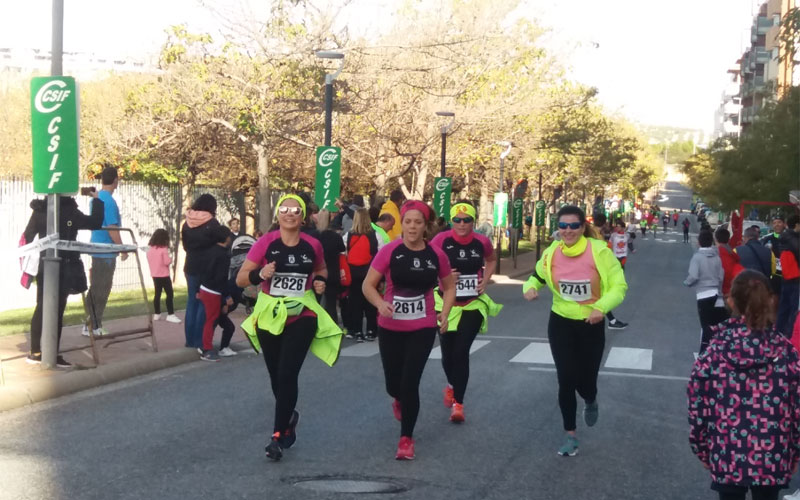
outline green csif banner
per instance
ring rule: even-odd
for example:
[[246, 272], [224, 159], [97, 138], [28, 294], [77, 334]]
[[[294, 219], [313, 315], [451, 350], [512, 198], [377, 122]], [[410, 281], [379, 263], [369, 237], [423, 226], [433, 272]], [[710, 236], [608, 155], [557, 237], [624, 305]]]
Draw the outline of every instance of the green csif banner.
[[523, 226], [523, 200], [520, 198], [516, 198], [512, 203], [512, 227], [520, 230]]
[[537, 227], [541, 227], [545, 226], [546, 210], [546, 202], [542, 200], [538, 200], [535, 205], [535, 224]]
[[77, 193], [79, 186], [78, 178], [79, 168], [78, 143], [79, 136], [78, 117], [78, 94], [75, 79], [71, 77], [60, 76], [58, 77], [36, 77], [31, 80], [31, 121], [32, 143], [32, 163], [34, 192], [40, 194], [68, 194]]
[[328, 146], [318, 146], [316, 150], [315, 204], [322, 210], [327, 210], [330, 212], [335, 212], [338, 210], [334, 203], [340, 194], [341, 172], [341, 148]]
[[438, 217], [442, 217], [449, 222], [450, 216], [451, 192], [452, 186], [452, 179], [448, 177], [436, 177], [434, 184], [434, 209]]

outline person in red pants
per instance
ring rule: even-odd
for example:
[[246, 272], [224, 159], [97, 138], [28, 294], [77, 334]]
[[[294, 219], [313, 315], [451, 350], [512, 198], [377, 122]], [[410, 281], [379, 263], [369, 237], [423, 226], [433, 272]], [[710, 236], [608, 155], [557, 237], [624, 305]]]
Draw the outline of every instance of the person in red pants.
[[227, 246], [231, 234], [229, 229], [224, 226], [217, 226], [212, 229], [212, 238], [217, 243], [206, 251], [205, 259], [206, 263], [205, 270], [201, 278], [199, 290], [197, 297], [202, 303], [205, 311], [205, 319], [202, 332], [202, 360], [216, 362], [220, 360], [220, 356], [213, 347], [213, 336], [216, 322], [219, 317], [222, 306], [230, 295], [227, 291], [228, 287], [228, 271], [230, 264], [230, 257]]

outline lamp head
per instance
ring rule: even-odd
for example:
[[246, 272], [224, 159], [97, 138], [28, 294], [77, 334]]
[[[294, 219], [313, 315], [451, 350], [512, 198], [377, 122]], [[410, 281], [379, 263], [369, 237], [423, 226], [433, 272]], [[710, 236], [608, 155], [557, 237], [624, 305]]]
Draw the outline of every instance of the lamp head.
[[344, 59], [344, 54], [339, 52], [333, 51], [318, 51], [314, 54], [319, 58], [328, 59]]

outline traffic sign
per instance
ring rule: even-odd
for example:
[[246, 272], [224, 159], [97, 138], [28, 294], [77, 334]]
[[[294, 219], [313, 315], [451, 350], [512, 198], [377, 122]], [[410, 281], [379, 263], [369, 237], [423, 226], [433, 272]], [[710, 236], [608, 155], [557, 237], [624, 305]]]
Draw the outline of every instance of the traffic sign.
[[78, 176], [79, 168], [78, 145], [78, 98], [76, 80], [71, 77], [60, 76], [56, 77], [36, 77], [31, 80], [31, 116], [33, 181], [34, 192], [38, 194], [69, 194], [76, 193], [79, 187]]
[[538, 200], [535, 205], [535, 226], [540, 227], [545, 226], [546, 206], [546, 202], [542, 200]]
[[315, 202], [320, 210], [326, 210], [330, 212], [337, 212], [335, 202], [340, 195], [341, 147], [321, 146], [316, 148], [316, 169], [315, 192]]
[[516, 198], [512, 203], [512, 227], [517, 229], [521, 229], [523, 225], [523, 200], [520, 198]]
[[493, 221], [494, 227], [506, 227], [507, 223], [508, 205], [508, 193], [495, 193], [494, 198]]
[[451, 199], [452, 182], [452, 178], [446, 177], [436, 177], [434, 184], [434, 210], [438, 216], [449, 220]]

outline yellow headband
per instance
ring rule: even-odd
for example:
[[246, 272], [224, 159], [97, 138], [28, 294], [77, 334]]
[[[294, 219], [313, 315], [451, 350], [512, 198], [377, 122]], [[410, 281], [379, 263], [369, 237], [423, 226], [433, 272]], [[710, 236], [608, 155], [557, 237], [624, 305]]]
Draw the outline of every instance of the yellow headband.
[[466, 203], [458, 203], [451, 208], [450, 213], [450, 219], [454, 218], [458, 213], [463, 212], [469, 215], [474, 219], [476, 218], [476, 212], [475, 208], [471, 205]]
[[306, 207], [305, 203], [302, 198], [297, 195], [293, 194], [285, 194], [279, 198], [278, 203], [277, 201], [276, 207], [281, 207], [282, 203], [289, 199], [294, 200], [298, 202], [302, 211], [303, 218], [305, 219], [306, 215]]

